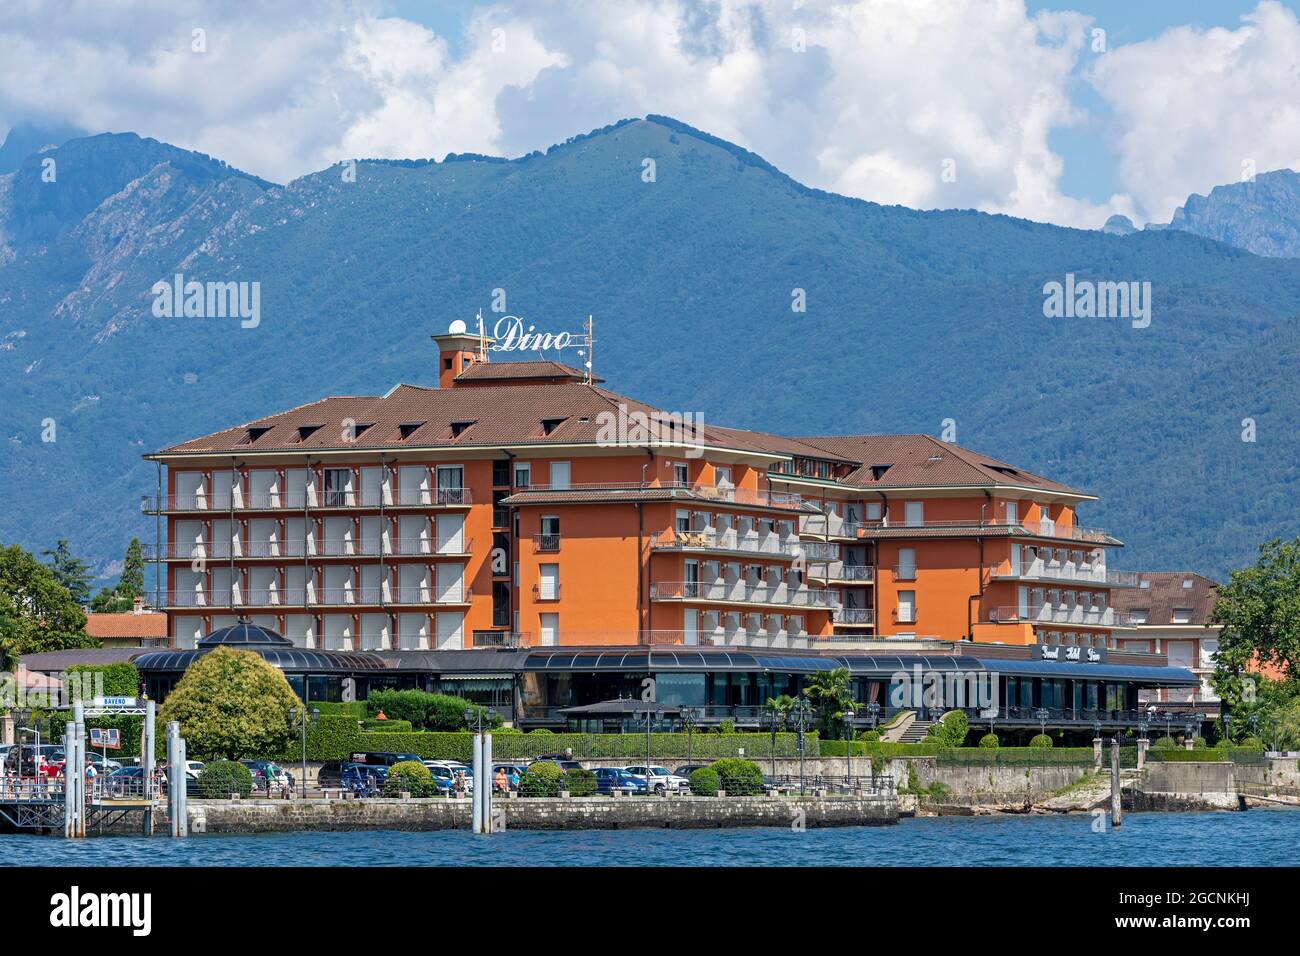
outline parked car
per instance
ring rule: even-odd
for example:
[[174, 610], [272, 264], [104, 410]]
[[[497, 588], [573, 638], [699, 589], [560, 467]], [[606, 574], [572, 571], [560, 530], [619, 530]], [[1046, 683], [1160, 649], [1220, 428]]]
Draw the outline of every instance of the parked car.
[[706, 768], [710, 765], [704, 764], [687, 764], [676, 768], [673, 775], [689, 779], [690, 774], [696, 770]]
[[615, 789], [643, 794], [647, 792], [647, 785], [645, 779], [637, 776], [622, 768], [597, 768], [594, 772], [596, 777], [597, 793], [608, 794]]
[[662, 794], [670, 792], [682, 792], [689, 789], [689, 780], [684, 776], [672, 773], [665, 767], [653, 765], [648, 767], [643, 766], [629, 766], [624, 769], [643, 780], [648, 780], [650, 791], [656, 794]]
[[273, 789], [292, 789], [295, 784], [293, 776], [272, 761], [247, 759], [240, 762], [249, 769], [254, 778], [254, 788], [265, 791], [267, 778], [270, 777]]
[[351, 792], [363, 795], [376, 795], [382, 792], [388, 773], [388, 767], [384, 765], [348, 763], [343, 765], [340, 774], [340, 785]]
[[572, 760], [562, 756], [546, 756], [533, 759], [527, 766], [530, 767], [539, 763], [551, 763], [559, 767], [561, 771], [566, 771], [572, 769], [583, 769], [582, 764], [578, 761]]
[[470, 767], [451, 761], [424, 761], [424, 765], [428, 768], [436, 783], [443, 789], [453, 789], [458, 775], [463, 773], [466, 793], [474, 792], [474, 776]]
[[390, 766], [402, 762], [411, 762], [424, 763], [424, 759], [415, 754], [391, 752], [356, 752], [351, 754], [350, 763], [358, 764]]

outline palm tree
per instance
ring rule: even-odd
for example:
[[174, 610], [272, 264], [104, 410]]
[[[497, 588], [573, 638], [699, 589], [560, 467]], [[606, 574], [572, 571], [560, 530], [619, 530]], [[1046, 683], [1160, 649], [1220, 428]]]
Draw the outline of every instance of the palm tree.
[[849, 709], [854, 702], [850, 671], [846, 668], [836, 668], [829, 671], [821, 671], [813, 675], [806, 683], [803, 693], [818, 709], [820, 729], [825, 737], [831, 734], [832, 722]]
[[790, 714], [795, 704], [795, 700], [787, 695], [780, 695], [766, 700], [762, 706], [763, 710], [764, 721], [769, 727], [771, 735], [771, 750], [772, 774], [775, 778], [776, 740], [778, 731], [786, 728]]

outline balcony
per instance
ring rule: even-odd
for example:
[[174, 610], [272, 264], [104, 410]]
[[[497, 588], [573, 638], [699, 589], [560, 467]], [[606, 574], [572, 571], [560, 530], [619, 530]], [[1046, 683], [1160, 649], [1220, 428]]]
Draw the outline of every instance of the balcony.
[[230, 591], [218, 590], [174, 590], [160, 592], [161, 607], [175, 609], [214, 608], [218, 609], [336, 607], [419, 606], [457, 605], [471, 603], [472, 588], [457, 585], [443, 588], [423, 587], [396, 588], [378, 587], [311, 588], [262, 588]]
[[800, 553], [801, 543], [793, 539], [783, 539], [776, 533], [761, 535], [756, 532], [743, 533], [736, 530], [720, 532], [715, 529], [708, 528], [694, 531], [667, 531], [653, 538], [651, 542], [652, 550], [738, 553], [764, 555], [775, 557], [794, 558]]
[[526, 632], [504, 631], [474, 631], [472, 635], [472, 648], [516, 649], [534, 645], [534, 634]]
[[444, 557], [462, 557], [472, 553], [472, 539], [455, 539], [451, 541], [438, 542], [430, 538], [391, 538], [383, 540], [367, 539], [360, 540], [342, 539], [273, 541], [186, 543], [164, 544], [161, 548], [151, 545], [144, 546], [145, 559], [150, 562], [169, 561], [229, 560], [232, 556], [236, 560], [321, 558], [336, 557], [405, 557], [409, 556]]
[[780, 585], [755, 584], [737, 581], [732, 583], [719, 581], [710, 583], [698, 582], [658, 582], [651, 585], [651, 600], [770, 605], [796, 607], [830, 608], [838, 606], [838, 592]]
[[1138, 573], [1129, 571], [1109, 571], [1102, 565], [1036, 560], [1031, 562], [1025, 562], [1018, 571], [1010, 568], [993, 571], [991, 577], [996, 580], [1040, 581], [1085, 584], [1111, 588], [1136, 588], [1138, 584]]
[[1138, 623], [1130, 612], [1117, 611], [1110, 607], [1099, 608], [1076, 605], [1072, 607], [1045, 603], [1040, 605], [1032, 604], [1023, 609], [1015, 606], [1003, 606], [990, 609], [989, 620], [993, 623], [1018, 623], [1070, 625], [1094, 628], [1134, 628]]
[[850, 565], [844, 565], [837, 562], [827, 566], [825, 570], [819, 569], [809, 569], [808, 577], [815, 580], [839, 583], [860, 584], [874, 584], [874, 568], [870, 566]]
[[914, 521], [894, 520], [847, 521], [836, 515], [811, 515], [801, 519], [800, 529], [802, 534], [853, 540], [877, 537], [907, 537], [908, 531], [925, 532], [948, 531], [976, 534], [981, 531], [1012, 537], [1021, 536], [1094, 544], [1100, 546], [1119, 546], [1121, 542], [1104, 530], [1077, 526], [1065, 526], [1053, 521], [1036, 521], [1008, 520], [1004, 517]]
[[533, 592], [534, 600], [540, 602], [552, 602], [561, 600], [561, 586], [557, 583], [534, 584]]
[[892, 570], [895, 580], [904, 581], [916, 581], [917, 569], [914, 563], [909, 565], [897, 565], [893, 566]]
[[869, 626], [874, 625], [875, 617], [873, 608], [866, 608], [838, 607], [833, 612], [831, 618], [833, 624], [849, 626]]
[[558, 552], [560, 549], [561, 537], [559, 533], [551, 534], [537, 534], [533, 536], [534, 547], [534, 551], [540, 553], [547, 553]]
[[280, 492], [249, 494], [238, 492], [232, 495], [215, 496], [204, 493], [176, 495], [147, 495], [141, 497], [141, 511], [147, 515], [197, 513], [222, 514], [258, 511], [279, 511], [298, 512], [328, 510], [441, 507], [461, 507], [473, 504], [471, 490], [467, 488], [421, 488], [378, 491], [318, 490], [312, 487], [305, 495]]

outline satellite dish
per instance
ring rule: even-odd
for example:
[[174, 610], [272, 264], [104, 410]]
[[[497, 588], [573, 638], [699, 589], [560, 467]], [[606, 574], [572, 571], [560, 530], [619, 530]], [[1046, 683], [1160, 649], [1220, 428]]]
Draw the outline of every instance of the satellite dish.
[[449, 334], [457, 335], [466, 333], [467, 329], [466, 323], [462, 320], [454, 320], [450, 325], [448, 330]]

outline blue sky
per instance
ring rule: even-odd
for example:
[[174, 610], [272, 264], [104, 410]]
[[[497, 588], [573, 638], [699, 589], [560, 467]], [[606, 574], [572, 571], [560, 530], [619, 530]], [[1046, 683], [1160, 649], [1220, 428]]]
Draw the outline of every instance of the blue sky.
[[[1088, 0], [1070, 4], [1023, 0], [517, 0], [489, 4], [460, 0], [137, 0], [109, 5], [83, 0], [36, 0], [0, 10], [0, 131], [21, 123], [136, 132], [205, 152], [280, 182], [350, 157], [434, 157], [469, 151], [514, 157], [628, 116], [663, 113], [754, 150], [803, 182], [861, 198], [922, 208], [972, 208], [1093, 229], [1117, 212], [1141, 222], [1166, 221], [1186, 196], [1258, 171], [1300, 166], [1300, 0]], [[1097, 29], [1105, 30], [1105, 50], [1094, 50]]]

